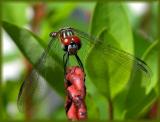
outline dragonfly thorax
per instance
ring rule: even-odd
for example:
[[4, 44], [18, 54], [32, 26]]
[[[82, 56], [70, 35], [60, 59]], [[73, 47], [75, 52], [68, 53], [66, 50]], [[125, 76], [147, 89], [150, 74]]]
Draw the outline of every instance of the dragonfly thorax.
[[76, 43], [72, 42], [67, 46], [65, 47], [67, 47], [66, 51], [71, 55], [75, 55], [77, 53], [78, 49], [78, 45]]

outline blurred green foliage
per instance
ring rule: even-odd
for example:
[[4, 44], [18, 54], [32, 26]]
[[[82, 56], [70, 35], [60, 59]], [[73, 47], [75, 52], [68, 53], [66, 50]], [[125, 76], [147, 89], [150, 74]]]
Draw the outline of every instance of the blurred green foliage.
[[[157, 64], [158, 66], [157, 57], [157, 33], [156, 29], [157, 9], [158, 7], [156, 3], [150, 4], [151, 17], [153, 16], [152, 22], [146, 24], [152, 31], [148, 38], [139, 33], [138, 30], [141, 29], [141, 20], [144, 18], [138, 18], [130, 12], [125, 3], [96, 3], [60, 2], [62, 3], [54, 2], [44, 3], [45, 7], [45, 14], [39, 25], [37, 34], [22, 27], [31, 26], [32, 18], [29, 19], [25, 11], [29, 11], [35, 3], [24, 3], [4, 2], [2, 7], [2, 17], [3, 21], [2, 25], [4, 29], [9, 35], [20, 51], [31, 64], [35, 66], [36, 62], [48, 43], [49, 37], [49, 33], [53, 31], [57, 31], [59, 28], [69, 26], [77, 28], [85, 32], [90, 31], [90, 34], [95, 36], [103, 40], [101, 45], [97, 42], [95, 45], [82, 47], [79, 53], [80, 58], [83, 58], [83, 62], [85, 65], [86, 77], [87, 95], [86, 100], [88, 111], [88, 119], [101, 119], [103, 120], [110, 119], [109, 114], [110, 103], [112, 103], [114, 119], [139, 119], [144, 118], [149, 111], [152, 105], [158, 96], [157, 87], [157, 71], [158, 73]], [[45, 65], [45, 69], [46, 73], [40, 72], [41, 76], [45, 78], [50, 87], [54, 90], [61, 96], [64, 98], [65, 94], [64, 89], [63, 67], [62, 60], [63, 51], [61, 49], [60, 45], [57, 40], [48, 56], [48, 60]], [[118, 60], [118, 63], [114, 62], [111, 62], [112, 55], [108, 47], [107, 47], [109, 43], [110, 45], [126, 51], [144, 60], [149, 66], [152, 72], [151, 81], [144, 84], [143, 77], [144, 76], [137, 74], [132, 83], [129, 81], [130, 75], [133, 70], [132, 65], [133, 61], [128, 64], [123, 64], [127, 58], [121, 59], [119, 55], [115, 56], [113, 60]], [[16, 102], [20, 81], [25, 73], [22, 73], [19, 79], [14, 82], [7, 81], [3, 88], [3, 110], [0, 110], [3, 114], [4, 119], [10, 117], [14, 119], [24, 118], [23, 114], [16, 113], [17, 116], [11, 117], [7, 111], [7, 107], [11, 101]], [[43, 105], [42, 108], [42, 112], [37, 112], [33, 118], [41, 118], [66, 119], [63, 104], [54, 111], [51, 110], [47, 116], [43, 117]], [[4, 56], [4, 62], [15, 59], [14, 57], [21, 57], [16, 53], [8, 56]], [[103, 54], [105, 46], [107, 50], [106, 54]], [[145, 21], [149, 21], [150, 17]], [[151, 31], [146, 31], [147, 34]], [[122, 69], [125, 67], [126, 70]]]

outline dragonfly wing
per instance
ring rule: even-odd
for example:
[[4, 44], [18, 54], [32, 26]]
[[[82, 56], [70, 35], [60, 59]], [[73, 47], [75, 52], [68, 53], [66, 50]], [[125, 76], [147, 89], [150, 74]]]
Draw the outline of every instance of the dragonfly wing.
[[86, 40], [88, 40], [83, 43], [87, 43], [92, 45], [96, 43], [97, 42], [101, 43], [101, 40], [95, 37], [84, 32], [74, 28], [71, 29], [80, 37]]
[[20, 88], [18, 96], [17, 103], [19, 111], [23, 112], [24, 111], [26, 110], [28, 106], [31, 106], [34, 102], [34, 98], [33, 96], [37, 97], [36, 96], [37, 94], [36, 93], [37, 87], [39, 90], [43, 90], [40, 88], [38, 88], [38, 87], [43, 86], [41, 81], [42, 81], [42, 78], [39, 73], [43, 70], [44, 66], [45, 63], [49, 52], [51, 50], [51, 46], [52, 47], [55, 40], [55, 38], [51, 39], [48, 45], [45, 49], [41, 55], [34, 68], [29, 75], [23, 82]]
[[[102, 51], [103, 49], [102, 53], [106, 55], [110, 55], [112, 57], [116, 57], [116, 59], [112, 59], [118, 62], [116, 63], [118, 63], [127, 67], [126, 64], [126, 63], [129, 64], [127, 63], [132, 63], [134, 62], [137, 67], [143, 71], [141, 72], [147, 73], [145, 74], [150, 74], [151, 72], [149, 68], [145, 62], [138, 58], [137, 58], [131, 54], [117, 48], [110, 45], [105, 45], [105, 47], [103, 41], [95, 37], [88, 34], [77, 29], [73, 29], [80, 37], [88, 41], [84, 41], [88, 43], [88, 42], [92, 45], [96, 45], [97, 43], [100, 47]], [[117, 60], [117, 58], [120, 59], [121, 60]]]
[[[95, 80], [99, 81], [100, 79], [104, 79], [106, 82], [106, 80], [110, 82], [110, 88], [114, 90], [110, 93], [114, 95], [119, 91], [123, 89], [126, 84], [129, 83], [137, 81], [141, 81], [141, 84], [146, 86], [150, 83], [151, 73], [150, 69], [145, 62], [122, 50], [116, 48], [108, 44], [107, 41], [101, 40], [92, 36], [88, 35], [88, 34], [76, 29], [73, 29], [77, 35], [79, 35], [83, 41], [82, 44], [84, 41], [87, 45], [88, 44], [93, 46], [91, 53], [90, 51], [87, 58], [89, 58], [87, 62], [87, 66], [88, 74], [92, 76], [89, 77], [94, 77], [96, 76]], [[98, 66], [99, 67], [101, 66], [103, 70], [105, 66], [107, 70], [108, 71], [106, 71], [108, 75], [102, 73], [104, 72], [98, 71], [100, 72], [99, 74], [96, 70]], [[99, 84], [101, 83], [95, 82], [97, 87], [99, 85], [101, 90], [102, 89], [106, 89], [106, 86], [102, 85]], [[125, 84], [125, 85], [121, 85], [121, 84]], [[91, 69], [92, 71], [88, 70]], [[117, 91], [116, 92], [116, 93], [113, 92]], [[97, 59], [98, 57], [98, 61]], [[94, 70], [95, 68], [95, 72]]]

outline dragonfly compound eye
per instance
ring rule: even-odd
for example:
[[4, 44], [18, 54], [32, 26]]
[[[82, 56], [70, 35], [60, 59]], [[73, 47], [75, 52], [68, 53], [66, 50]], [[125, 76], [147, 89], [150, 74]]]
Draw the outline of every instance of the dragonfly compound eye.
[[81, 43], [80, 38], [76, 37], [78, 36], [73, 36], [71, 40], [78, 45], [78, 50], [81, 46]]

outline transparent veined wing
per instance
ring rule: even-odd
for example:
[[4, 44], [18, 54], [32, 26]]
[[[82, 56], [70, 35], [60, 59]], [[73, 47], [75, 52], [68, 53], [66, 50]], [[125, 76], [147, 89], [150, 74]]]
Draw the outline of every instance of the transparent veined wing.
[[[108, 44], [107, 41], [98, 39], [83, 32], [77, 29], [73, 29], [75, 33], [79, 36], [84, 44], [82, 47], [85, 45], [89, 45], [89, 46], [85, 48], [87, 73], [91, 76], [89, 77], [94, 77], [94, 81], [93, 81], [96, 85], [102, 92], [106, 93], [106, 89], [107, 82], [109, 83], [109, 87], [111, 91], [111, 96], [114, 96], [125, 87], [129, 84], [131, 84], [134, 82], [139, 81], [140, 85], [147, 88], [149, 85], [151, 77], [151, 73], [150, 69], [145, 62], [140, 59], [137, 58], [129, 53], [114, 47]], [[100, 83], [100, 80], [104, 82], [106, 82], [106, 85]], [[106, 68], [105, 73], [102, 69]], [[92, 49], [89, 49], [90, 46], [92, 46]], [[149, 88], [145, 90], [147, 92]], [[98, 71], [96, 70], [99, 69]]]
[[[47, 46], [43, 52], [35, 65], [33, 69], [29, 75], [23, 82], [20, 88], [17, 101], [18, 109], [22, 112], [23, 112], [30, 107], [32, 107], [42, 100], [43, 100], [43, 96], [44, 98], [48, 92], [49, 89], [45, 87], [48, 87], [46, 82], [44, 81], [46, 80], [50, 82], [50, 83], [54, 82], [54, 84], [52, 84], [53, 86], [57, 80], [58, 83], [58, 80], [60, 80], [55, 78], [54, 71], [55, 72], [58, 72], [60, 76], [59, 77], [63, 82], [63, 77], [62, 79], [63, 73], [63, 69], [64, 68], [60, 67], [62, 63], [61, 58], [62, 57], [58, 57], [59, 50], [56, 50], [60, 47], [59, 42], [56, 39], [56, 37], [50, 40]], [[62, 81], [62, 84], [57, 83], [57, 84], [62, 85], [63, 83]], [[51, 74], [52, 72], [53, 74], [53, 75]], [[58, 46], [59, 46], [59, 47], [55, 47]], [[58, 73], [55, 73], [56, 74]], [[52, 76], [54, 77], [51, 77]]]

